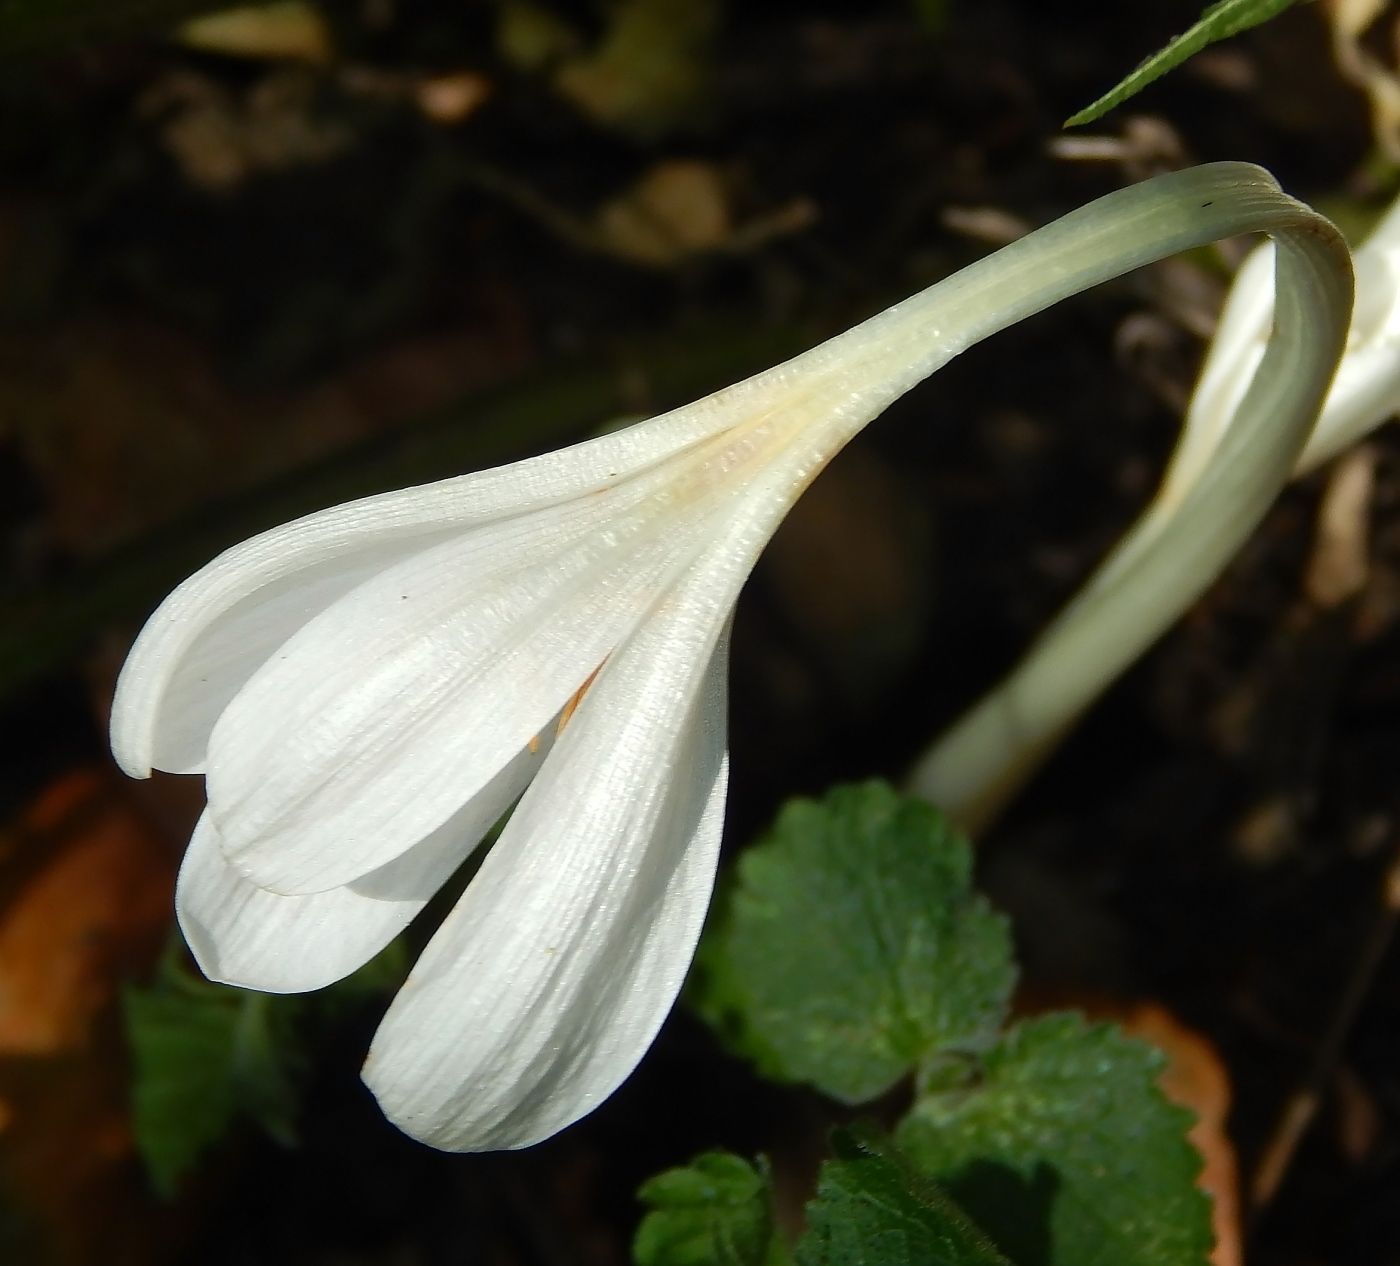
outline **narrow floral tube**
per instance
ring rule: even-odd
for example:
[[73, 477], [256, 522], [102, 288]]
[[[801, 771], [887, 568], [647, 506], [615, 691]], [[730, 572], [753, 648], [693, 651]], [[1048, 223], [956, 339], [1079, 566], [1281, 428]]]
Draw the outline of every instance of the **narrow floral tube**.
[[[508, 822], [411, 971], [374, 1039], [363, 1074], [390, 1118], [418, 1139], [455, 1151], [529, 1146], [591, 1111], [630, 1074], [670, 1009], [692, 957], [713, 883], [726, 792], [725, 691], [728, 626], [741, 586], [782, 517], [834, 454], [895, 399], [971, 343], [1086, 287], [1192, 245], [1249, 230], [1277, 235], [1282, 302], [1266, 364], [1297, 362], [1269, 379], [1266, 403], [1276, 412], [1222, 447], [1206, 478], [1249, 493], [1228, 521], [1237, 540], [1291, 465], [1332, 370], [1350, 296], [1346, 251], [1327, 222], [1280, 193], [1268, 174], [1243, 164], [1220, 164], [1158, 178], [1085, 207], [801, 356], [689, 406], [569, 449], [492, 470], [349, 503], [270, 530], [224, 553], [174, 591], [140, 633], [120, 676], [112, 717], [113, 754], [137, 778], [155, 768], [205, 775], [208, 803], [180, 872], [176, 909], [192, 954], [210, 978], [275, 993], [317, 988], [356, 968], [412, 921], [518, 798]], [[1224, 561], [1218, 546], [1190, 574]]]
[[[1188, 407], [1182, 434], [1157, 495], [1132, 531], [1093, 575], [1063, 614], [1037, 639], [1011, 672], [931, 746], [912, 768], [909, 789], [940, 804], [968, 830], [984, 829], [1059, 742], [1060, 736], [1132, 659], [1197, 596], [1220, 563], [1199, 569], [1196, 580], [1163, 589], [1165, 574], [1151, 558], [1163, 550], [1206, 549], [1227, 560], [1274, 493], [1262, 485], [1245, 494], [1217, 478], [1237, 460], [1244, 431], [1268, 425], [1267, 383], [1276, 374], [1319, 372], [1326, 338], [1336, 339], [1335, 317], [1316, 309], [1311, 368], [1285, 359], [1275, 323], [1288, 317], [1276, 301], [1277, 245], [1267, 240], [1247, 257], [1236, 276]], [[1292, 474], [1301, 475], [1328, 461], [1400, 410], [1400, 206], [1398, 201], [1380, 221], [1354, 258], [1356, 291], [1343, 354], [1316, 420], [1296, 455]], [[1092, 647], [1106, 643], [1110, 654], [1096, 660]], [[1151, 607], [1154, 590], [1157, 612], [1150, 621], [1141, 618]]]

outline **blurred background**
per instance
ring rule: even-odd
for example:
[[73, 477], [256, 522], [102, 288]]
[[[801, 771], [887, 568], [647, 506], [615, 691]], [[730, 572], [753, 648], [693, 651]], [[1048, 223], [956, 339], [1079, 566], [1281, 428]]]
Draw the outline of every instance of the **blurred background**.
[[[227, 1055], [263, 1012], [243, 1011], [189, 1048], [238, 1065], [207, 1099], [207, 1143], [173, 1175], [152, 1177], [133, 1126], [133, 1057], [122, 1005], [170, 946], [172, 876], [203, 795], [197, 779], [132, 784], [115, 773], [103, 743], [114, 675], [140, 622], [170, 587], [232, 542], [280, 520], [379, 489], [519, 458], [687, 401], [800, 350], [1089, 199], [1158, 171], [1217, 158], [1265, 165], [1351, 235], [1362, 235], [1400, 185], [1395, 143], [1374, 123], [1355, 66], [1338, 68], [1328, 22], [1339, 6], [1306, 5], [1211, 49], [1087, 131], [1062, 134], [1059, 124], [1200, 15], [1198, 0], [305, 0], [250, 12], [176, 0], [0, 0], [0, 1261], [153, 1266], [598, 1266], [628, 1261], [636, 1184], [710, 1145], [773, 1156], [778, 1191], [796, 1216], [822, 1152], [831, 1107], [804, 1091], [761, 1084], [680, 1007], [636, 1075], [603, 1109], [551, 1142], [519, 1155], [440, 1156], [387, 1127], [356, 1078], [385, 994], [370, 986], [256, 1039], [275, 1046], [270, 1082]], [[1315, 1076], [1320, 1112], [1251, 1226], [1252, 1261], [1400, 1263], [1400, 964], [1387, 955], [1379, 887], [1393, 864], [1400, 815], [1400, 443], [1388, 428], [1371, 441], [1365, 587], [1339, 607], [1317, 603], [1305, 583], [1325, 473], [1288, 491], [1238, 562], [1176, 629], [1113, 689], [981, 847], [980, 879], [1015, 921], [1029, 1005], [1055, 997], [1106, 1010], [1151, 999], [1208, 1042], [1233, 1088], [1229, 1122], [1245, 1175], [1255, 1174], [1290, 1095], [1308, 1079], [1349, 989], [1355, 1019]], [[741, 602], [734, 638], [733, 777], [726, 848], [742, 847], [788, 796], [879, 774], [896, 780], [919, 750], [1012, 662], [1151, 495], [1243, 242], [1226, 243], [1106, 285], [974, 348], [892, 409], [813, 485], [768, 549]], [[1393, 71], [1395, 13], [1379, 3], [1366, 40], [1372, 74]]]

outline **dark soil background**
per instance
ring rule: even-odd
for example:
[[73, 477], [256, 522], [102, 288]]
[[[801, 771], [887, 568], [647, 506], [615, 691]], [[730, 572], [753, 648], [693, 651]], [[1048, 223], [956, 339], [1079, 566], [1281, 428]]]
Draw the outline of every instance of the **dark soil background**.
[[[1090, 131], [1130, 137], [1141, 116], [1172, 142], [1129, 163], [1064, 162], [1048, 148], [1062, 121], [1199, 15], [1196, 0], [956, 0], [937, 34], [899, 0], [733, 0], [723, 17], [699, 110], [642, 138], [588, 117], [495, 51], [493, 7], [470, 0], [331, 6], [341, 61], [310, 73], [315, 106], [340, 129], [321, 155], [254, 168], [219, 188], [199, 187], [170, 137], [171, 101], [251, 93], [269, 68], [130, 33], [6, 61], [0, 76], [0, 581], [15, 607], [36, 585], [89, 581], [121, 547], [179, 538], [200, 511], [360, 443], [380, 441], [473, 391], [548, 375], [559, 360], [626, 368], [631, 339], [660, 339], [677, 357], [712, 328], [835, 330], [990, 250], [950, 209], [996, 209], [1034, 226], [1158, 167], [1227, 158], [1264, 163], [1290, 192], [1360, 221], [1385, 203], [1363, 97], [1336, 74], [1318, 6], [1298, 8], [1175, 73]], [[1232, 1130], [1246, 1177], [1318, 1048], [1372, 926], [1400, 807], [1400, 440], [1380, 431], [1370, 584], [1358, 603], [1325, 620], [1308, 617], [1301, 587], [1321, 479], [1290, 488], [1229, 574], [1095, 709], [981, 846], [981, 883], [1015, 921], [1028, 990], [1160, 1002], [1219, 1046], [1234, 1083]], [[1067, 303], [970, 351], [892, 409], [835, 462], [787, 523], [744, 594], [735, 628], [729, 850], [755, 838], [785, 798], [872, 774], [897, 779], [923, 746], [1005, 670], [1152, 493], [1202, 351], [1201, 320], [1224, 291], [1227, 253], [1137, 275]], [[301, 1146], [286, 1150], [249, 1128], [215, 1152], [172, 1206], [152, 1197], [120, 1127], [106, 1153], [50, 1103], [52, 1157], [25, 1104], [126, 1076], [110, 989], [85, 1046], [4, 1056], [0, 1100], [17, 1124], [0, 1134], [16, 1260], [343, 1266], [625, 1263], [642, 1179], [711, 1145], [771, 1154], [786, 1203], [799, 1208], [833, 1115], [812, 1094], [761, 1084], [680, 1009], [634, 1076], [603, 1109], [525, 1154], [447, 1157], [415, 1145], [385, 1124], [355, 1075], [375, 1017], [359, 1015], [323, 1054], [306, 1099]], [[1400, 959], [1383, 959], [1282, 1190], [1250, 1227], [1252, 1263], [1400, 1263]], [[115, 667], [154, 594], [119, 602], [0, 709], [0, 806], [12, 822], [65, 772], [106, 762], [101, 725]], [[682, 158], [717, 174], [740, 226], [800, 203], [811, 221], [758, 242], [645, 268], [588, 248], [555, 222], [582, 223], [661, 161]], [[484, 105], [448, 125], [395, 98], [339, 89], [347, 64], [388, 76], [468, 71], [491, 88]], [[112, 780], [179, 853], [191, 797], [163, 783], [134, 793]], [[15, 826], [0, 841], [0, 912], [49, 856]], [[506, 442], [504, 457], [575, 437], [534, 432]], [[557, 9], [596, 33], [601, 12], [580, 1]], [[637, 413], [656, 406], [645, 378], [630, 391]]]

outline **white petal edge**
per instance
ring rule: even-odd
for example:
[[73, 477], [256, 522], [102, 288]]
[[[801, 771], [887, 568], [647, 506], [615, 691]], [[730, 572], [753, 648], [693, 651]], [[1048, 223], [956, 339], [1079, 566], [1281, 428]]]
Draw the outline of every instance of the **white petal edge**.
[[938, 307], [942, 291], [937, 286], [780, 365], [688, 405], [607, 435], [506, 466], [352, 501], [278, 526], [228, 549], [176, 588], [148, 620], [128, 655], [118, 681], [110, 722], [111, 748], [120, 767], [132, 777], [148, 777], [152, 767], [200, 773], [209, 729], [240, 687], [293, 630], [375, 570], [461, 530], [533, 512], [621, 484], [735, 427], [778, 414], [824, 411], [841, 444], [895, 398], [964, 348], [967, 336], [928, 323], [926, 309]]
[[[1347, 350], [1309, 441], [1298, 461], [1297, 472], [1303, 474], [1331, 458], [1400, 409], [1400, 204], [1397, 200], [1355, 255], [1356, 300]], [[1238, 269], [1188, 409], [1184, 432], [1157, 502], [1168, 513], [1197, 479], [1214, 454], [1259, 364], [1269, 337], [1274, 297], [1273, 242], [1261, 243]]]
[[[718, 486], [710, 497], [673, 514], [651, 497], [638, 506], [635, 531], [600, 496], [475, 530], [414, 556], [366, 582], [296, 633], [252, 678], [219, 718], [210, 741], [207, 784], [211, 811], [229, 861], [258, 886], [292, 895], [337, 887], [387, 863], [445, 820], [556, 714], [646, 614], [653, 601], [715, 536], [712, 520], [728, 508]], [[559, 545], [557, 519], [583, 519], [585, 525]], [[607, 531], [588, 530], [599, 513], [607, 519]]]
[[374, 1038], [363, 1076], [392, 1122], [433, 1147], [462, 1151], [525, 1147], [546, 1138], [595, 1108], [631, 1073], [671, 1009], [693, 955], [713, 887], [728, 774], [724, 748], [727, 635], [706, 655], [727, 613], [673, 596], [603, 670], [480, 871], [416, 965]]
[[[766, 412], [602, 493], [460, 533], [367, 581], [293, 635], [235, 697], [214, 727], [207, 772], [211, 810], [230, 862], [259, 887], [288, 895], [328, 890], [386, 863], [440, 823], [556, 712], [641, 620], [657, 596], [707, 549], [723, 560], [716, 574], [734, 592], [783, 512], [836, 450], [908, 384], [843, 367], [839, 387], [816, 375], [796, 383]], [[892, 353], [882, 344], [870, 364]]]
[[[327, 605], [383, 562], [413, 552], [454, 531], [543, 508], [617, 484], [692, 446], [773, 407], [790, 393], [798, 362], [821, 365], [824, 353], [820, 349], [688, 405], [614, 433], [502, 467], [355, 500], [275, 527], [226, 550], [176, 588], [147, 621], [122, 668], [111, 715], [111, 745], [119, 766], [132, 777], [148, 777], [153, 767], [193, 773], [201, 764], [203, 739], [225, 701], [297, 624], [296, 612], [283, 609], [308, 584]], [[171, 698], [181, 683], [198, 685], [205, 674], [185, 666], [190, 657], [222, 663], [223, 671], [190, 701]], [[227, 662], [228, 652], [250, 628], [255, 640], [236, 664]], [[317, 594], [307, 594], [302, 619], [315, 613]]]
[[309, 896], [282, 896], [256, 887], [226, 863], [210, 814], [202, 814], [188, 846], [177, 883], [176, 912], [187, 945], [205, 977], [218, 982], [273, 993], [297, 993], [323, 988], [356, 970], [387, 945], [416, 916], [530, 782], [547, 754], [548, 742], [544, 736], [536, 750], [524, 749], [496, 778], [446, 824], [396, 860], [354, 884]]

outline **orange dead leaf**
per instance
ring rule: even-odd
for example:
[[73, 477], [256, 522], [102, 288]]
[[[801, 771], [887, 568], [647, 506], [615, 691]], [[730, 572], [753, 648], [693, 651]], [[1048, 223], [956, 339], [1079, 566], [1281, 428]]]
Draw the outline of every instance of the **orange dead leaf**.
[[93, 1017], [113, 998], [122, 978], [147, 958], [169, 925], [174, 873], [171, 857], [144, 818], [122, 796], [114, 794], [105, 775], [92, 769], [69, 774], [45, 790], [19, 824], [20, 849], [15, 864], [36, 867], [0, 911], [0, 1054], [46, 1055], [83, 1046]]
[[174, 1260], [190, 1234], [198, 1197], [171, 1209], [152, 1194], [135, 1151], [129, 1117], [129, 1066], [117, 1000], [121, 983], [147, 971], [170, 926], [175, 851], [114, 773], [94, 768], [70, 772], [49, 785], [0, 835], [0, 1005], [0, 1187], [7, 1215], [18, 1216], [42, 1260], [60, 1266], [159, 1266]]

